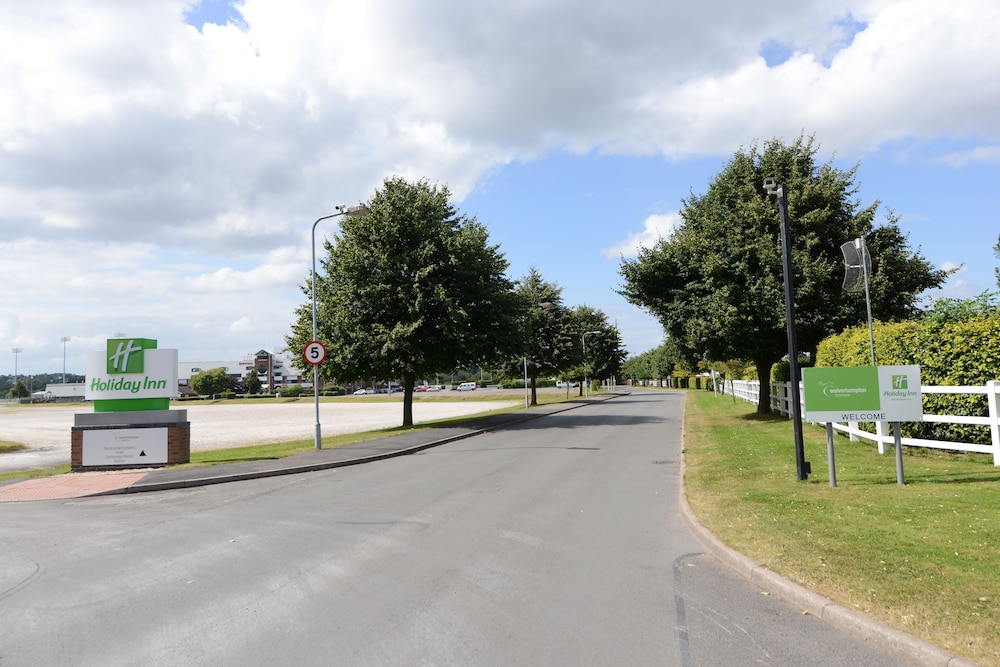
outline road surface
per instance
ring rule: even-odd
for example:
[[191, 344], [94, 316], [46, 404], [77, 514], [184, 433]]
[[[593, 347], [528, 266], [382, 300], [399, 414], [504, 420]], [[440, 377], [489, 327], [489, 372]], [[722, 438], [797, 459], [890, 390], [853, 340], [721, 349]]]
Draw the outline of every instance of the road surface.
[[705, 555], [678, 515], [683, 394], [635, 393], [398, 458], [349, 468], [165, 492], [0, 505], [0, 665], [386, 665], [906, 665], [755, 588]]

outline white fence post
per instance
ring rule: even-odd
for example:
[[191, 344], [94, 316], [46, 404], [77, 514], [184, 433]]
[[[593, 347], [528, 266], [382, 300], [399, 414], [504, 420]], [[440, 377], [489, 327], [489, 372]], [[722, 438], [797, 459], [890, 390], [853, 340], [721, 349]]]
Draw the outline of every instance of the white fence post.
[[998, 410], [998, 399], [997, 392], [1000, 391], [1000, 382], [996, 381], [987, 381], [987, 397], [989, 412], [990, 429], [994, 462], [994, 466], [1000, 466], [1000, 410]]

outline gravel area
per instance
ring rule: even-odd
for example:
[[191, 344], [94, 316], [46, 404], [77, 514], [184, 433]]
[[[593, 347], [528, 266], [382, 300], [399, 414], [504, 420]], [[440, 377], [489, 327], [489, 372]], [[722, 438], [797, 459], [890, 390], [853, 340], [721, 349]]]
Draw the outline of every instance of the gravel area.
[[[198, 451], [311, 438], [315, 435], [315, 403], [301, 401], [296, 403], [252, 404], [231, 403], [205, 404], [175, 403], [171, 409], [186, 409], [191, 427], [191, 450]], [[54, 405], [32, 406], [2, 405], [0, 409], [0, 440], [25, 444], [28, 450], [0, 455], [0, 472], [70, 462], [70, 438], [75, 414], [93, 411], [86, 406], [77, 405], [65, 406]], [[399, 426], [402, 421], [402, 402], [368, 402], [362, 397], [355, 401], [320, 402], [321, 429], [324, 436]], [[495, 401], [472, 401], [455, 402], [435, 401], [414, 401], [414, 419], [416, 423], [467, 415], [523, 404], [519, 400]]]

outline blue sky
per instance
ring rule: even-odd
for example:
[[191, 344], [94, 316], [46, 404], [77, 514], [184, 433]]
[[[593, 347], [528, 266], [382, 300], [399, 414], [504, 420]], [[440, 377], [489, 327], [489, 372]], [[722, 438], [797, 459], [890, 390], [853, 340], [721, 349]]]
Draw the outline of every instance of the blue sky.
[[[630, 353], [641, 353], [663, 340], [657, 322], [618, 296], [620, 259], [676, 226], [682, 197], [704, 191], [736, 149], [753, 142], [815, 134], [822, 160], [858, 170], [859, 198], [895, 212], [913, 247], [938, 267], [961, 267], [936, 296], [970, 297], [996, 287], [1000, 167], [1000, 78], [1000, 8], [994, 0], [779, 0], [766, 8], [734, 0], [675, 5], [657, 0], [530, 0], [331, 3], [324, 0], [132, 0], [51, 0], [0, 6], [0, 246], [6, 276], [0, 308], [0, 373], [13, 373], [15, 346], [19, 373], [58, 372], [62, 367], [62, 337], [67, 335], [67, 371], [83, 372], [83, 354], [117, 332], [155, 338], [188, 361], [238, 360], [262, 347], [281, 348], [309, 269], [310, 224], [339, 205], [367, 200], [385, 177], [396, 174], [450, 185], [457, 207], [486, 224], [519, 279], [533, 266], [562, 287], [565, 304], [597, 306], [619, 325]], [[320, 224], [320, 234], [336, 231], [333, 221]]]

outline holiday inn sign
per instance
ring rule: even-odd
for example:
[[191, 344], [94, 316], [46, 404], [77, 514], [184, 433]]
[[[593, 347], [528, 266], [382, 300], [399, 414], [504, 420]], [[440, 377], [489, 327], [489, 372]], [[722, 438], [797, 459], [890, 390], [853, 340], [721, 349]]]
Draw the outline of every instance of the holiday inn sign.
[[106, 350], [88, 352], [86, 358], [86, 399], [95, 401], [95, 412], [121, 412], [169, 409], [169, 400], [177, 395], [177, 349], [158, 349], [156, 340], [141, 338], [117, 338], [107, 340]]
[[806, 419], [815, 422], [900, 422], [921, 421], [923, 417], [921, 390], [920, 367], [916, 365], [882, 366], [805, 368], [802, 373]]

